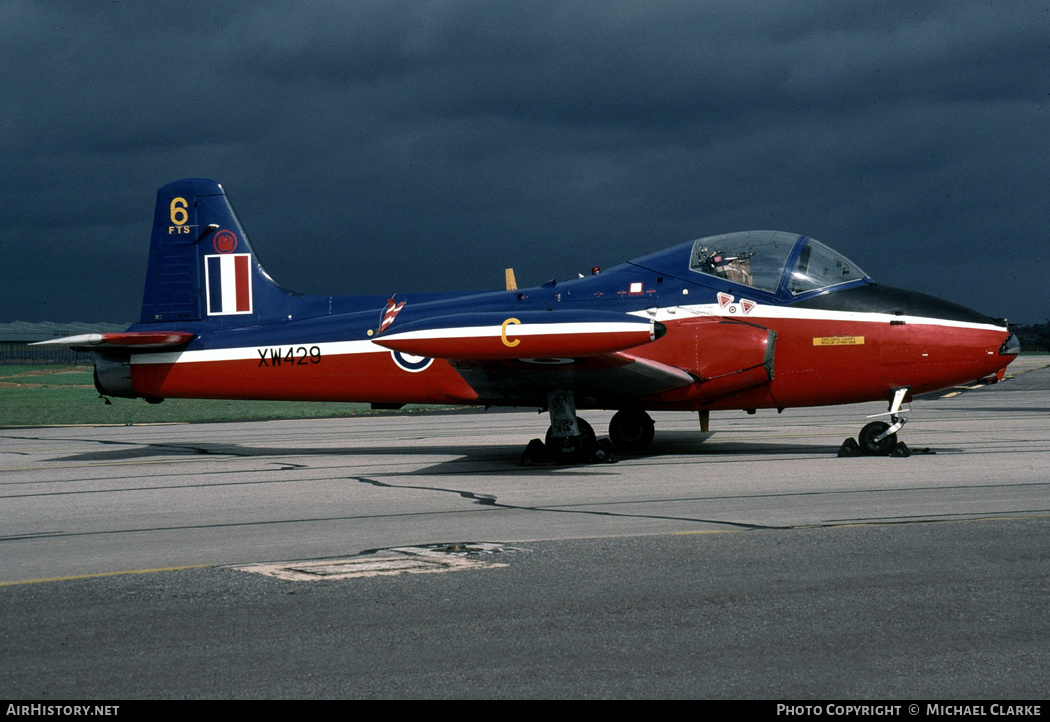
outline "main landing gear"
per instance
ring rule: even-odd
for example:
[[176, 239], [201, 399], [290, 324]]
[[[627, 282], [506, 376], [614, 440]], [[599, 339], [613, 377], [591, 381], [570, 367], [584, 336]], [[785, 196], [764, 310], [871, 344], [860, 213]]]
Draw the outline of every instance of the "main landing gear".
[[526, 447], [521, 460], [521, 465], [553, 465], [617, 461], [612, 444], [606, 439], [599, 440], [590, 424], [576, 416], [574, 395], [569, 391], [548, 392], [548, 409], [551, 421], [544, 440], [534, 439]]
[[909, 389], [908, 387], [893, 388], [888, 412], [873, 416], [889, 416], [890, 424], [883, 421], [874, 421], [864, 425], [857, 439], [847, 438], [839, 450], [839, 456], [855, 456], [859, 455], [876, 456], [891, 456], [904, 457], [909, 456], [911, 452], [905, 443], [897, 440], [897, 433], [907, 421], [905, 414], [911, 409], [901, 408]]
[[557, 391], [548, 393], [548, 406], [551, 422], [544, 440], [535, 439], [529, 443], [522, 457], [522, 465], [530, 465], [614, 462], [618, 460], [616, 453], [638, 453], [645, 450], [654, 439], [654, 422], [648, 414], [641, 410], [627, 409], [618, 411], [612, 418], [609, 428], [609, 439], [598, 439], [591, 425], [576, 415], [574, 398], [571, 392]]
[[644, 411], [632, 409], [624, 409], [617, 412], [610, 421], [609, 432], [611, 442], [617, 450], [628, 453], [638, 453], [645, 450], [653, 440], [655, 426], [651, 417]]

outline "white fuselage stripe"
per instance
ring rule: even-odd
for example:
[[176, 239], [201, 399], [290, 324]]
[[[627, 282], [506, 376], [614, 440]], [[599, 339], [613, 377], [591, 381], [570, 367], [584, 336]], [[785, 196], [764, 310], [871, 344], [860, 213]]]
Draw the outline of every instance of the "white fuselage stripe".
[[164, 364], [227, 361], [254, 360], [258, 361], [261, 357], [261, 350], [277, 348], [282, 355], [291, 349], [294, 356], [298, 349], [307, 349], [302, 353], [309, 354], [311, 348], [317, 347], [323, 355], [346, 355], [372, 353], [389, 353], [389, 350], [376, 345], [368, 341], [351, 341], [318, 343], [304, 342], [273, 344], [261, 344], [252, 346], [156, 353], [138, 354], [131, 356], [131, 363], [136, 364]]
[[[729, 305], [737, 309], [735, 313], [717, 303], [670, 307], [636, 311], [628, 315], [663, 322], [703, 317], [720, 317], [760, 323], [764, 321], [781, 319], [870, 323], [885, 324], [891, 321], [902, 321], [908, 324], [999, 331], [1005, 330], [1000, 326], [926, 317], [866, 312], [850, 312], [765, 305], [756, 305], [747, 313], [742, 312], [742, 303], [738, 300]], [[317, 343], [301, 342], [173, 352], [132, 354], [132, 364], [166, 364], [223, 361], [259, 360], [261, 349], [279, 348], [284, 350], [317, 347], [325, 356], [377, 353], [390, 353], [389, 349], [378, 345], [371, 340]], [[575, 322], [562, 324], [510, 324], [507, 329], [508, 336], [525, 336], [551, 334], [619, 333], [636, 333], [642, 330], [637, 322], [588, 324]], [[501, 326], [479, 326], [411, 332], [384, 336], [389, 339], [478, 338], [500, 337], [502, 330]]]
[[869, 312], [854, 312], [756, 304], [748, 312], [744, 312], [743, 299], [736, 299], [724, 307], [717, 303], [657, 308], [655, 316], [649, 311], [637, 311], [630, 314], [641, 317], [650, 317], [657, 321], [663, 322], [692, 317], [713, 316], [758, 322], [777, 319], [873, 323], [885, 324], [891, 321], [900, 321], [912, 325], [922, 325], [984, 330], [1005, 330], [1002, 326], [928, 317]]

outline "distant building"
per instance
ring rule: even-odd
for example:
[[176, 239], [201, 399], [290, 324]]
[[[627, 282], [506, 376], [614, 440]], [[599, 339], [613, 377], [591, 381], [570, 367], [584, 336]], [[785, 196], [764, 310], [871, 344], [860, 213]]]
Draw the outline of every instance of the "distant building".
[[32, 323], [17, 321], [9, 323], [0, 323], [0, 364], [39, 364], [43, 363], [66, 364], [91, 364], [91, 354], [77, 351], [63, 347], [48, 346], [38, 347], [28, 346], [33, 342], [74, 335], [99, 332], [117, 332], [125, 330], [129, 324], [95, 323], [60, 323], [48, 322]]

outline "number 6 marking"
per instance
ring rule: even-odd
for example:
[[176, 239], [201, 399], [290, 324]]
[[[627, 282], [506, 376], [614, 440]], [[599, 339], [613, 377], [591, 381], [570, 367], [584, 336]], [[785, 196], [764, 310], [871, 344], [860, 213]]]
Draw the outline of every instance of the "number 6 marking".
[[170, 217], [173, 224], [180, 227], [188, 221], [187, 201], [181, 197], [176, 197], [171, 201], [170, 208]]

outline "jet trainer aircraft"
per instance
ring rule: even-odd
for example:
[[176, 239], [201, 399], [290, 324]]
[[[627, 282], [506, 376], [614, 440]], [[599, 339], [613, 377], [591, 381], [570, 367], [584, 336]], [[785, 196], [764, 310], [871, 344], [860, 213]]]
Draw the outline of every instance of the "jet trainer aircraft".
[[591, 458], [598, 446], [594, 430], [576, 414], [578, 409], [615, 409], [608, 436], [620, 452], [642, 452], [654, 438], [654, 423], [647, 411], [696, 410], [705, 432], [710, 411], [800, 407], [887, 400], [887, 420], [864, 425], [854, 449], [867, 454], [893, 453], [909, 397], [987, 377], [1000, 379], [1020, 348], [1005, 322], [924, 294], [878, 285], [848, 258], [810, 237], [775, 231], [746, 231], [702, 238], [581, 278], [517, 290], [508, 271], [507, 291], [338, 297], [304, 295], [280, 288], [262, 268], [220, 184], [208, 179], [184, 179], [159, 189], [141, 318], [125, 332], [79, 335], [49, 342], [95, 351], [95, 385], [102, 395], [160, 401], [167, 397], [371, 402], [376, 408], [397, 408], [407, 403], [537, 407], [550, 412], [545, 454], [549, 459], [571, 461]]

